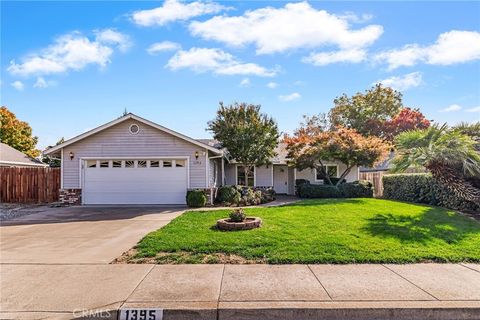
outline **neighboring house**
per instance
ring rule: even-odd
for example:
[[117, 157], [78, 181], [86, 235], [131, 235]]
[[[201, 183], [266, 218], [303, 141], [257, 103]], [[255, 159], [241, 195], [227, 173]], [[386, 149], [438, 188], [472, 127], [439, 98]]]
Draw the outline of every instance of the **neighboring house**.
[[393, 151], [389, 154], [388, 158], [374, 166], [375, 167], [360, 167], [360, 172], [382, 172], [387, 173], [393, 167], [392, 165], [392, 161], [395, 157], [395, 153]]
[[[285, 145], [280, 144], [277, 149], [278, 156], [272, 160], [272, 165], [252, 168], [253, 174], [246, 177], [243, 166], [227, 158], [227, 153], [220, 149], [215, 141], [210, 139], [202, 139], [196, 140], [130, 113], [122, 117], [68, 140], [63, 143], [44, 151], [44, 155], [61, 157], [61, 197], [62, 201], [86, 204], [185, 204], [185, 197], [187, 189], [206, 189], [211, 196], [216, 187], [237, 184], [259, 187], [273, 187], [277, 193], [294, 194], [295, 178], [309, 179], [312, 183], [323, 183], [321, 177], [316, 175], [315, 170], [298, 171], [287, 165]], [[328, 163], [329, 172], [337, 176], [342, 170], [342, 164]], [[354, 168], [347, 178], [348, 181], [358, 180], [358, 169]]]
[[48, 165], [43, 163], [39, 160], [32, 158], [10, 146], [6, 144], [0, 142], [0, 167], [47, 167]]

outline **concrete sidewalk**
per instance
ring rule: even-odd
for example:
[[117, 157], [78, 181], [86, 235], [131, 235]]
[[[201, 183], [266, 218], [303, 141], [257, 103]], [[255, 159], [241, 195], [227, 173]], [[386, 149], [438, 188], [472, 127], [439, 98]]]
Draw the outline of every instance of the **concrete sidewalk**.
[[164, 319], [317, 319], [410, 319], [480, 319], [480, 265], [476, 264], [342, 265], [111, 265], [81, 265], [1, 264], [1, 300], [0, 319], [58, 318], [63, 319], [83, 318], [116, 319], [119, 308], [160, 308], [164, 310]]

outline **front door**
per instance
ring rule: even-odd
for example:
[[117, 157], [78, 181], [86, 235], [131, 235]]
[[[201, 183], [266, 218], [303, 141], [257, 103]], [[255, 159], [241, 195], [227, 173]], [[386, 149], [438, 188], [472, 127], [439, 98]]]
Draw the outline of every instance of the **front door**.
[[274, 189], [276, 193], [281, 194], [287, 194], [288, 190], [288, 168], [287, 166], [279, 165], [275, 166], [275, 164], [273, 167]]

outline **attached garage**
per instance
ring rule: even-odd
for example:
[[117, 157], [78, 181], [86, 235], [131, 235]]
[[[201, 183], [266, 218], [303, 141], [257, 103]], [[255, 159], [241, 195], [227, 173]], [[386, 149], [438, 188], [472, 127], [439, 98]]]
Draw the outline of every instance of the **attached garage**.
[[185, 205], [187, 189], [209, 189], [216, 186], [217, 179], [211, 179], [213, 169], [220, 167], [216, 162], [220, 163], [224, 152], [214, 147], [132, 114], [128, 114], [122, 117], [70, 139], [44, 152], [45, 155], [61, 158], [61, 178], [60, 201], [68, 204], [141, 205]]
[[188, 169], [186, 159], [176, 158], [178, 159], [155, 159], [151, 160], [143, 159], [133, 159], [121, 160], [117, 159], [83, 160], [83, 204], [184, 204], [188, 182]]

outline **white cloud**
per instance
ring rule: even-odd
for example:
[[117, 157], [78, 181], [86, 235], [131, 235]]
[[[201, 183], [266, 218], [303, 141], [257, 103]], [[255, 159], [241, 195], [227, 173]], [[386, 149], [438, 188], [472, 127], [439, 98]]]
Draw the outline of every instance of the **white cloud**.
[[342, 50], [330, 52], [311, 53], [308, 57], [305, 57], [301, 60], [306, 63], [310, 63], [316, 66], [322, 66], [334, 63], [357, 63], [361, 62], [365, 60], [367, 55], [366, 51], [362, 49], [350, 49], [346, 50]]
[[406, 74], [402, 76], [393, 76], [389, 78], [377, 81], [376, 83], [381, 83], [385, 86], [390, 87], [396, 90], [403, 91], [407, 90], [411, 88], [420, 86], [423, 82], [422, 77], [422, 72], [414, 72], [412, 73]]
[[108, 64], [113, 53], [116, 47], [123, 50], [125, 45], [124, 38], [118, 37], [117, 31], [107, 30], [95, 32], [97, 36], [95, 40], [91, 40], [78, 32], [74, 32], [61, 36], [55, 40], [53, 44], [43, 49], [36, 53], [31, 54], [21, 59], [21, 64], [11, 60], [8, 70], [11, 74], [22, 76], [43, 75], [59, 73], [63, 73], [71, 70], [78, 71], [92, 64], [104, 67]]
[[243, 78], [240, 83], [240, 85], [239, 83], [240, 87], [248, 87], [252, 84], [251, 83], [249, 78]]
[[183, 3], [182, 1], [174, 0], [166, 0], [162, 6], [153, 9], [136, 11], [131, 16], [132, 21], [138, 25], [143, 26], [161, 26], [178, 20], [185, 21], [195, 17], [207, 14], [213, 14], [229, 9], [215, 2], [208, 2], [196, 1], [188, 3]]
[[418, 44], [408, 44], [401, 48], [382, 52], [375, 56], [376, 61], [387, 63], [390, 70], [396, 69], [401, 66], [412, 66], [418, 63], [424, 63], [434, 65], [449, 65], [471, 61], [480, 59], [480, 32], [470, 31], [463, 31], [454, 30], [440, 34], [438, 38], [434, 44], [426, 46], [422, 46]]
[[299, 93], [295, 92], [287, 95], [280, 95], [279, 98], [282, 101], [286, 102], [296, 100], [301, 98], [301, 95]]
[[442, 112], [453, 112], [461, 110], [463, 108], [459, 105], [457, 104], [453, 104], [439, 111]]
[[353, 12], [349, 11], [348, 11], [343, 14], [339, 16], [341, 18], [345, 20], [349, 21], [353, 23], [365, 23], [373, 19], [373, 15], [371, 14], [364, 14], [358, 15]]
[[119, 49], [123, 52], [127, 50], [132, 46], [132, 42], [128, 36], [117, 31], [113, 29], [105, 29], [103, 30], [99, 30], [95, 31], [96, 37], [96, 42], [112, 45], [118, 46]]
[[267, 87], [271, 89], [273, 89], [277, 87], [278, 87], [278, 83], [274, 82], [269, 82], [268, 84], [267, 82]]
[[45, 88], [56, 85], [56, 82], [54, 81], [48, 80], [48, 81], [46, 80], [42, 77], [38, 77], [36, 81], [33, 86], [35, 88]]
[[467, 112], [480, 112], [480, 106], [471, 108], [464, 110]]
[[11, 83], [11, 86], [15, 89], [19, 91], [23, 91], [24, 89], [24, 84], [20, 81], [15, 81]]
[[160, 42], [154, 43], [147, 48], [147, 52], [152, 55], [154, 55], [160, 52], [170, 51], [179, 50], [181, 47], [181, 45], [177, 43], [169, 41], [162, 41], [164, 42]]
[[267, 54], [303, 48], [316, 48], [322, 46], [337, 46], [343, 49], [362, 48], [370, 45], [379, 38], [383, 31], [382, 25], [370, 25], [360, 29], [352, 30], [347, 19], [330, 13], [324, 10], [317, 10], [305, 1], [298, 3], [289, 3], [280, 8], [267, 7], [245, 12], [242, 16], [217, 16], [203, 22], [195, 21], [190, 24], [190, 29], [192, 34], [208, 40], [215, 40], [233, 46], [243, 46], [249, 44], [255, 44], [257, 54]]
[[179, 50], [167, 63], [166, 67], [172, 70], [176, 70], [186, 68], [191, 69], [197, 72], [205, 72], [209, 71], [217, 74], [226, 75], [252, 75], [266, 77], [274, 76], [277, 71], [275, 70], [270, 70], [253, 63], [243, 63], [237, 60], [234, 56], [219, 49], [213, 48], [196, 48], [194, 47], [187, 51], [183, 50]]

